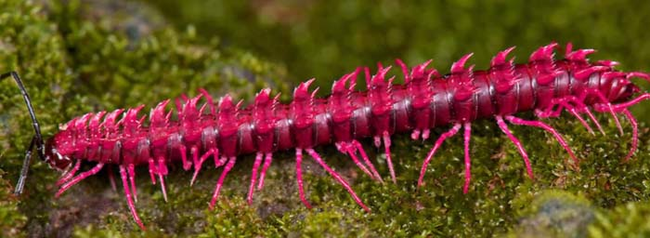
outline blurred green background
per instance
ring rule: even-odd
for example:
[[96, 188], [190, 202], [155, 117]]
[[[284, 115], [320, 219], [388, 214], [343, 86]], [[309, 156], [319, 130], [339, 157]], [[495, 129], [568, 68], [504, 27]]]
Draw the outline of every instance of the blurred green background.
[[[203, 36], [218, 36], [224, 45], [237, 47], [253, 51], [259, 56], [286, 67], [292, 82], [300, 82], [310, 78], [317, 78], [316, 85], [329, 89], [332, 81], [359, 66], [374, 66], [378, 62], [393, 64], [395, 59], [400, 58], [411, 66], [433, 58], [433, 66], [446, 73], [451, 64], [461, 56], [470, 52], [475, 53], [471, 62], [481, 69], [488, 67], [490, 59], [499, 51], [512, 46], [517, 47], [513, 54], [519, 63], [523, 63], [534, 50], [553, 41], [563, 46], [570, 42], [579, 48], [591, 48], [599, 51], [591, 59], [612, 59], [622, 62], [620, 68], [624, 70], [648, 70], [650, 59], [650, 31], [646, 30], [650, 19], [650, 4], [638, 1], [480, 1], [465, 0], [457, 1], [393, 1], [387, 0], [347, 1], [343, 0], [325, 1], [274, 0], [232, 1], [213, 0], [201, 1], [145, 1], [158, 9], [173, 24], [180, 29], [193, 24]], [[637, 109], [642, 119], [650, 120], [650, 110]], [[322, 95], [327, 94], [328, 90], [320, 90]], [[560, 58], [564, 52], [558, 52]]]
[[218, 36], [224, 44], [248, 49], [263, 57], [286, 66], [291, 77], [300, 80], [316, 77], [325, 87], [332, 80], [360, 65], [374, 65], [378, 62], [391, 63], [397, 58], [401, 58], [411, 65], [433, 59], [433, 65], [443, 72], [459, 57], [469, 52], [475, 52], [473, 63], [477, 63], [478, 69], [487, 67], [490, 59], [496, 52], [511, 46], [517, 46], [518, 62], [524, 62], [534, 49], [554, 41], [564, 44], [572, 41], [576, 47], [594, 48], [601, 51], [592, 56], [597, 59], [614, 59], [622, 61], [622, 69], [647, 70], [650, 53], [649, 33], [646, 29], [650, 16], [643, 14], [650, 11], [650, 4], [637, 1], [391, 1], [294, 1], [290, 0], [268, 1], [259, 0], [247, 1], [232, 1], [209, 0], [205, 1], [146, 1], [160, 10], [172, 24], [181, 29], [191, 23], [203, 35]]
[[[314, 76], [322, 94], [328, 94], [332, 81], [359, 66], [387, 65], [399, 57], [411, 66], [433, 58], [433, 65], [444, 73], [461, 56], [472, 51], [477, 69], [485, 69], [494, 53], [514, 45], [517, 62], [524, 63], [533, 50], [552, 41], [600, 50], [590, 58], [621, 61], [620, 70], [650, 72], [650, 32], [645, 29], [650, 22], [650, 3], [635, 1], [322, 1], [216, 1], [106, 1], [102, 0], [38, 1], [0, 0], [0, 73], [15, 69], [24, 77], [46, 136], [56, 133], [57, 125], [85, 112], [153, 104], [165, 99], [195, 93], [197, 88], [205, 88], [216, 97], [228, 93], [247, 102], [261, 88], [270, 87], [288, 100], [294, 85]], [[14, 83], [6, 79], [0, 82], [0, 184], [0, 227], [2, 236], [55, 236], [102, 237], [129, 236], [331, 236], [397, 237], [402, 236], [622, 237], [649, 234], [650, 204], [650, 153], [648, 125], [650, 102], [633, 108], [640, 121], [640, 147], [633, 160], [622, 164], [620, 160], [629, 150], [631, 136], [629, 123], [623, 120], [627, 133], [619, 135], [609, 116], [599, 115], [599, 120], [606, 125], [607, 136], [589, 134], [569, 115], [546, 121], [562, 132], [581, 161], [580, 170], [571, 169], [565, 152], [548, 134], [533, 128], [511, 126], [530, 154], [536, 179], [527, 179], [520, 154], [492, 121], [474, 122], [472, 142], [472, 187], [467, 195], [462, 194], [462, 138], [456, 136], [445, 143], [428, 169], [426, 186], [417, 190], [415, 186], [421, 163], [433, 142], [446, 128], [435, 129], [430, 140], [415, 143], [404, 135], [394, 136], [393, 151], [397, 162], [398, 184], [381, 185], [359, 172], [351, 161], [331, 147], [317, 148], [331, 166], [341, 173], [374, 212], [365, 214], [349, 197], [346, 192], [309, 159], [305, 163], [308, 198], [316, 208], [309, 210], [301, 206], [295, 186], [293, 152], [277, 153], [264, 190], [257, 192], [253, 207], [244, 203], [253, 157], [243, 155], [228, 178], [217, 209], [209, 212], [206, 203], [221, 170], [205, 169], [192, 189], [188, 185], [191, 173], [173, 167], [167, 179], [170, 201], [165, 203], [158, 187], [149, 184], [146, 168], [138, 171], [139, 200], [137, 208], [149, 230], [143, 234], [132, 220], [121, 192], [111, 191], [106, 171], [83, 181], [58, 199], [53, 199], [57, 174], [42, 163], [34, 162], [25, 195], [17, 197], [10, 194], [24, 151], [31, 134], [30, 121]], [[371, 141], [362, 141], [383, 175], [388, 174], [381, 151], [370, 148]], [[648, 83], [638, 82], [647, 91]]]

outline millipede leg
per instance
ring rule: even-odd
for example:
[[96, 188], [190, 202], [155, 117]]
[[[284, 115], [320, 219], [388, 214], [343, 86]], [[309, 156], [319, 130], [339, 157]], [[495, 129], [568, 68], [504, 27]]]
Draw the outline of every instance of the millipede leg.
[[224, 156], [219, 157], [219, 150], [217, 149], [215, 149], [213, 157], [214, 158], [215, 168], [219, 168], [219, 167], [224, 165], [227, 161], [227, 158]]
[[365, 173], [372, 178], [375, 179], [373, 174], [366, 168], [366, 166], [361, 163], [356, 155], [356, 152], [354, 148], [351, 144], [344, 142], [342, 142], [337, 145], [340, 147], [340, 151], [343, 153], [347, 154], [352, 159], [356, 166], [362, 170]]
[[134, 219], [138, 225], [142, 230], [146, 230], [146, 229], [139, 217], [135, 208], [135, 207], [129, 187], [127, 180], [127, 174], [125, 170], [124, 166], [120, 166], [120, 172], [123, 186], [126, 198], [127, 198], [127, 203], [130, 211]]
[[366, 174], [373, 179], [377, 180], [373, 174], [361, 163], [356, 155], [355, 151], [351, 148], [346, 148], [347, 151], [346, 151], [357, 167], [363, 171]]
[[82, 173], [73, 178], [71, 181], [61, 186], [61, 187], [55, 195], [58, 198], [61, 194], [74, 185], [86, 178], [99, 172], [104, 165], [103, 163], [98, 163], [95, 167], [88, 171]]
[[607, 135], [602, 127], [602, 126], [598, 121], [594, 115], [589, 108], [590, 107], [585, 106], [581, 108], [581, 109], [585, 110], [585, 112], [590, 118], [594, 123], [600, 132], [604, 135]]
[[157, 172], [157, 171], [154, 160], [153, 158], [149, 158], [148, 161], [149, 168], [148, 169], [152, 183], [153, 184], [155, 185], [156, 184], [155, 175]]
[[[564, 100], [566, 100], [563, 98], [555, 98], [551, 100], [551, 104], [543, 110], [537, 109], [535, 109], [535, 115], [540, 118], [557, 117], [559, 116], [564, 108], [560, 103]], [[557, 108], [554, 107], [557, 106]]]
[[529, 158], [521, 143], [511, 132], [501, 116], [496, 116], [497, 123], [501, 129], [513, 143], [517, 148], [522, 157], [523, 157], [528, 175], [531, 179], [534, 179], [534, 176]]
[[348, 191], [355, 201], [358, 204], [365, 210], [370, 213], [370, 210], [361, 200], [356, 194], [347, 182], [335, 171], [329, 167], [315, 151], [311, 148], [306, 148], [308, 149], [305, 149], [310, 155], [313, 158], [332, 176]]
[[[595, 134], [593, 130], [582, 116], [576, 111], [576, 106], [580, 109], [585, 111], [588, 115], [594, 122], [601, 133], [605, 134], [605, 133], [600, 124], [595, 117], [588, 108], [581, 102], [585, 99], [583, 98], [579, 100], [573, 96], [569, 96], [561, 98], [555, 98], [551, 101], [551, 105], [543, 111], [537, 109], [535, 112], [536, 116], [540, 118], [555, 117], [559, 117], [563, 109], [565, 109], [571, 114], [576, 117], [583, 126], [593, 135]], [[570, 101], [578, 104], [574, 106], [568, 103]], [[558, 106], [553, 110], [556, 105]]]
[[568, 112], [575, 116], [584, 127], [593, 135], [595, 135], [594, 131], [593, 130], [582, 116], [576, 112], [575, 107], [565, 102], [560, 103], [566, 108]]
[[214, 192], [209, 206], [210, 210], [213, 210], [217, 200], [224, 181], [228, 173], [233, 167], [236, 161], [236, 156], [235, 158], [234, 156], [229, 158], [228, 162], [225, 167], [219, 179]]
[[56, 183], [56, 186], [60, 186], [63, 184], [64, 184], [70, 180], [76, 173], [79, 169], [81, 164], [81, 160], [76, 160], [76, 162], [73, 168], [65, 173], [63, 175]]
[[628, 109], [623, 109], [623, 113], [627, 118], [630, 122], [633, 128], [632, 145], [630, 151], [626, 156], [623, 161], [627, 161], [630, 159], [637, 149], [638, 145], [638, 124], [635, 118], [630, 112]]
[[643, 79], [649, 82], [650, 82], [650, 74], [642, 72], [629, 72], [628, 74], [627, 72], [626, 79], [628, 79], [628, 80], [634, 77], [638, 77]]
[[427, 140], [429, 138], [430, 134], [430, 129], [424, 129], [422, 132], [422, 136], [421, 134], [422, 140]]
[[579, 109], [580, 110], [584, 110], [584, 111], [594, 123], [597, 127], [600, 132], [604, 135], [606, 135], [606, 134], [601, 125], [596, 118], [589, 108], [589, 107], [584, 104], [583, 102], [585, 98], [581, 98], [581, 99], [572, 96], [572, 97], [568, 98], [570, 99], [570, 101], [574, 102]]
[[168, 171], [165, 163], [165, 159], [162, 157], [160, 157], [158, 161], [158, 172], [157, 174], [160, 182], [161, 190], [163, 194], [163, 197], [166, 203], [168, 201], [167, 196], [166, 187], [165, 185], [163, 176], [164, 176], [168, 174]]
[[302, 149], [300, 148], [296, 148], [296, 177], [298, 185], [299, 196], [304, 205], [309, 209], [313, 208], [307, 200], [304, 191], [304, 186], [302, 176], [302, 166], [301, 168], [302, 160]]
[[611, 103], [608, 100], [600, 91], [591, 89], [584, 94], [583, 93], [583, 97], [585, 97], [589, 94], [593, 94], [597, 96], [600, 100], [606, 107], [608, 112], [611, 114], [614, 119], [615, 123], [621, 134], [621, 135], [624, 134], [620, 121], [617, 116], [613, 108]]
[[374, 139], [374, 143], [375, 147], [379, 148], [381, 145], [381, 137], [377, 136], [376, 136], [372, 139]]
[[523, 125], [537, 127], [541, 128], [551, 133], [565, 150], [567, 151], [570, 156], [576, 164], [576, 166], [579, 162], [577, 158], [561, 135], [553, 128], [545, 123], [540, 121], [530, 121], [519, 118], [512, 116], [507, 116], [504, 118], [513, 124], [519, 125]]
[[[198, 175], [198, 174], [202, 167], [203, 162], [211, 155], [218, 156], [218, 150], [214, 149], [211, 149], [209, 150], [194, 162], [194, 173], [190, 183], [190, 186], [193, 186], [194, 183]], [[215, 161], [217, 160], [216, 158]]]
[[259, 182], [257, 188], [259, 190], [263, 189], [265, 177], [267, 171], [271, 164], [272, 160], [272, 153], [266, 153], [264, 160], [264, 164], [260, 174], [260, 176]]
[[180, 145], [179, 148], [179, 153], [181, 154], [181, 158], [184, 170], [188, 170], [185, 168], [188, 163], [187, 152], [187, 147], [184, 145]]
[[620, 111], [624, 109], [628, 108], [639, 103], [644, 100], [650, 100], [650, 93], [645, 93], [629, 101], [614, 105], [613, 106], [614, 110]]
[[374, 177], [378, 179], [381, 183], [385, 183], [384, 182], [380, 175], [373, 164], [370, 160], [365, 151], [362, 145], [356, 140], [352, 140], [351, 144], [353, 145], [360, 154], [365, 163], [369, 168], [374, 175]]
[[411, 134], [411, 139], [416, 140], [418, 140], [420, 136], [421, 132], [419, 129], [414, 129], [412, 133]]
[[615, 123], [621, 134], [621, 135], [624, 134], [622, 126], [619, 119], [614, 110], [611, 103], [610, 103], [600, 91], [595, 91], [595, 93], [606, 105], [608, 110], [614, 119]]
[[392, 161], [390, 148], [391, 144], [390, 134], [386, 131], [384, 131], [383, 135], [383, 139], [386, 157], [386, 159], [391, 177], [394, 184], [395, 183], [396, 185], [396, 177], [393, 164]]
[[258, 168], [259, 168], [263, 158], [263, 153], [261, 152], [257, 152], [256, 157], [252, 170], [251, 178], [251, 182], [249, 188], [247, 199], [249, 205], [252, 205], [253, 199], [253, 195], [255, 187], [258, 172]]
[[605, 136], [608, 134], [604, 132], [606, 131], [604, 129], [603, 131], [603, 126], [601, 125], [600, 124], [596, 118], [589, 108], [590, 107], [585, 106], [585, 107], [581, 108], [585, 110], [585, 114], [586, 112], [588, 117], [589, 116], [596, 126], [600, 132], [602, 134]]
[[135, 168], [134, 164], [129, 164], [125, 167], [127, 167], [128, 177], [130, 181], [130, 184], [133, 196], [133, 199], [136, 203], [137, 201], [137, 191], [135, 183], [135, 175], [136, 177], [134, 166]]
[[167, 196], [166, 188], [164, 180], [163, 175], [159, 173], [158, 176], [160, 182], [161, 190], [163, 194], [164, 201], [166, 202], [168, 201]]
[[470, 153], [469, 144], [471, 136], [471, 123], [467, 122], [463, 124], [464, 130], [464, 139], [465, 167], [465, 183], [463, 189], [463, 193], [467, 193], [469, 188], [471, 177], [471, 166]]
[[456, 134], [459, 130], [461, 126], [461, 124], [457, 123], [448, 131], [442, 134], [436, 141], [433, 148], [431, 149], [422, 165], [421, 172], [419, 177], [417, 186], [420, 187], [423, 183], [423, 179], [427, 168], [434, 155], [437, 150], [442, 144], [446, 139]]
[[215, 168], [218, 168], [224, 165], [228, 160], [228, 158], [224, 156], [221, 156], [218, 162], [218, 165], [215, 166]]
[[116, 184], [112, 168], [111, 166], [108, 166], [108, 170], [107, 172], [109, 175], [109, 180], [112, 188], [114, 192], [117, 192]]
[[192, 161], [184, 162], [183, 165], [183, 169], [187, 171], [188, 170], [192, 167], [192, 163], [197, 161], [198, 159], [199, 161], [199, 148], [195, 147], [197, 146], [192, 146], [190, 152], [192, 156]]

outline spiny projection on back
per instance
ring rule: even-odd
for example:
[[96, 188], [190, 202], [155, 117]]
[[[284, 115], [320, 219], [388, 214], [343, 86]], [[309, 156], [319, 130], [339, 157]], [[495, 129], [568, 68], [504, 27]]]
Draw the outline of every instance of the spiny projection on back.
[[[296, 149], [296, 177], [300, 199], [308, 207], [312, 207], [305, 197], [301, 165], [304, 151], [308, 154], [344, 187], [364, 210], [370, 211], [344, 179], [324, 162], [314, 147], [333, 143], [339, 151], [350, 156], [356, 166], [371, 178], [384, 183], [358, 139], [372, 137], [377, 147], [384, 147], [391, 180], [397, 183], [390, 149], [392, 133], [410, 132], [413, 140], [429, 138], [431, 128], [451, 125], [450, 129], [439, 136], [423, 163], [417, 185], [422, 187], [427, 166], [444, 141], [464, 129], [464, 149], [465, 181], [462, 192], [468, 193], [471, 179], [470, 141], [472, 121], [483, 118], [495, 118], [499, 127], [514, 144], [523, 158], [528, 176], [534, 178], [530, 160], [520, 141], [511, 133], [506, 123], [538, 127], [551, 133], [578, 167], [578, 159], [563, 138], [554, 128], [539, 120], [526, 120], [513, 115], [518, 112], [531, 111], [539, 118], [557, 118], [564, 109], [577, 118], [590, 132], [595, 133], [583, 115], [587, 115], [604, 135], [604, 131], [592, 111], [611, 113], [619, 130], [624, 133], [617, 115], [622, 114], [632, 125], [632, 146], [624, 161], [632, 157], [638, 146], [638, 125], [628, 108], [650, 97], [630, 81], [635, 77], [650, 81], [649, 74], [637, 72], [623, 72], [613, 69], [619, 63], [612, 61], [589, 62], [585, 56], [595, 51], [590, 49], [572, 50], [571, 44], [567, 45], [564, 60], [553, 60], [553, 53], [558, 44], [552, 43], [533, 52], [526, 64], [516, 64], [507, 56], [515, 47], [499, 52], [492, 60], [489, 69], [476, 71], [465, 64], [473, 54], [466, 55], [453, 64], [449, 74], [442, 75], [427, 61], [410, 69], [400, 60], [396, 60], [404, 77], [404, 85], [393, 84], [394, 77], [386, 78], [391, 67], [379, 66], [378, 73], [371, 75], [368, 68], [359, 68], [334, 82], [330, 97], [316, 98], [316, 91], [308, 91], [314, 79], [302, 83], [293, 91], [293, 100], [288, 104], [279, 103], [278, 96], [272, 97], [269, 89], [264, 89], [256, 95], [253, 103], [245, 108], [226, 94], [216, 104], [208, 92], [202, 89], [196, 97], [176, 99], [176, 109], [168, 110], [169, 99], [152, 108], [146, 124], [146, 116], [138, 117], [144, 105], [128, 109], [117, 109], [111, 112], [87, 113], [63, 125], [58, 132], [44, 144], [29, 97], [17, 73], [13, 72], [2, 74], [2, 78], [13, 77], [23, 94], [36, 132], [26, 153], [24, 165], [15, 193], [21, 194], [34, 147], [39, 157], [51, 166], [64, 172], [58, 184], [57, 197], [74, 185], [101, 170], [105, 165], [118, 166], [128, 205], [134, 219], [141, 228], [145, 228], [136, 211], [134, 204], [137, 199], [135, 166], [147, 166], [152, 183], [159, 183], [166, 201], [167, 197], [164, 178], [168, 173], [168, 164], [179, 162], [185, 170], [195, 170], [189, 185], [194, 183], [205, 161], [212, 158], [216, 167], [224, 167], [216, 185], [209, 207], [213, 209], [227, 174], [233, 167], [240, 154], [256, 154], [247, 199], [252, 204], [254, 190], [261, 190], [275, 151]], [[364, 71], [367, 91], [355, 91], [356, 78]], [[97, 164], [88, 171], [78, 173], [83, 159]]]

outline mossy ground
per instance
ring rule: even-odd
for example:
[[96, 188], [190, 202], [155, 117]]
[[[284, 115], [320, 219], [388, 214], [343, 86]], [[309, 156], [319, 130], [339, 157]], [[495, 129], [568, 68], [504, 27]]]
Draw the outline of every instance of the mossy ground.
[[[620, 162], [629, 149], [631, 134], [629, 122], [623, 120], [627, 132], [620, 136], [608, 115], [598, 116], [608, 135], [591, 135], [570, 115], [547, 121], [561, 132], [581, 160], [580, 171], [573, 169], [565, 151], [546, 133], [534, 128], [511, 126], [529, 152], [536, 180], [527, 178], [521, 156], [492, 120], [475, 122], [471, 144], [473, 181], [469, 194], [463, 194], [462, 137], [448, 139], [427, 170], [425, 187], [415, 189], [420, 166], [434, 139], [448, 128], [436, 128], [428, 141], [411, 141], [407, 135], [394, 135], [393, 151], [399, 183], [382, 185], [371, 180], [331, 146], [318, 148], [328, 163], [344, 176], [373, 212], [367, 214], [354, 203], [344, 189], [308, 158], [303, 166], [309, 199], [315, 207], [308, 211], [298, 200], [292, 152], [276, 153], [264, 190], [256, 192], [253, 207], [245, 203], [253, 157], [241, 156], [228, 178], [216, 209], [209, 212], [207, 204], [220, 170], [204, 169], [194, 187], [189, 187], [190, 173], [174, 166], [166, 180], [170, 201], [164, 202], [159, 187], [150, 185], [146, 169], [138, 170], [138, 212], [149, 229], [144, 233], [133, 223], [117, 180], [118, 192], [112, 191], [107, 170], [84, 181], [58, 199], [53, 198], [57, 173], [35, 160], [25, 194], [18, 198], [11, 196], [11, 184], [17, 176], [23, 152], [33, 130], [15, 84], [7, 78], [0, 83], [1, 160], [0, 223], [4, 235], [104, 237], [127, 236], [383, 236], [487, 236], [497, 234], [516, 236], [540, 235], [609, 237], [648, 232], [650, 185], [650, 134], [647, 121], [648, 102], [634, 111], [641, 120], [639, 149], [632, 161]], [[289, 98], [291, 82], [307, 76], [318, 76], [320, 85], [327, 86], [336, 77], [356, 67], [403, 56], [412, 64], [433, 57], [437, 66], [449, 65], [455, 58], [469, 51], [477, 52], [476, 62], [485, 66], [494, 52], [512, 44], [520, 46], [516, 55], [522, 60], [535, 47], [553, 40], [574, 41], [577, 45], [608, 49], [596, 57], [620, 60], [626, 69], [649, 71], [647, 32], [638, 28], [648, 21], [640, 14], [622, 14], [620, 5], [603, 2], [591, 8], [570, 2], [558, 7], [538, 4], [533, 12], [528, 7], [502, 3], [486, 6], [458, 3], [431, 3], [423, 7], [411, 2], [397, 7], [387, 3], [330, 3], [328, 9], [315, 2], [297, 16], [297, 26], [280, 20], [266, 5], [226, 4], [232, 14], [194, 14], [214, 26], [199, 21], [196, 28], [184, 25], [188, 15], [162, 17], [146, 4], [71, 1], [63, 5], [0, 0], [0, 71], [17, 70], [23, 77], [46, 135], [54, 134], [58, 125], [84, 112], [147, 105], [185, 93], [195, 94], [197, 88], [206, 88], [214, 95], [232, 94], [236, 98], [248, 99], [262, 87], [269, 87]], [[369, 140], [363, 142], [383, 176], [388, 174], [382, 153], [372, 148]], [[189, 2], [177, 7], [180, 14], [202, 5]], [[239, 48], [249, 48], [267, 59], [262, 59]], [[407, 9], [434, 9], [417, 15]], [[581, 16], [588, 22], [576, 24]], [[171, 28], [169, 21], [183, 27]]]

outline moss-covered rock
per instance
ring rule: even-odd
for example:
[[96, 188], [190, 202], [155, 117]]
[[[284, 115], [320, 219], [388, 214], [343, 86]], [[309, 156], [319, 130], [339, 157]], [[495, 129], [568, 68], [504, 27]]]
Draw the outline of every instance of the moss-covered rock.
[[518, 198], [512, 202], [520, 203], [523, 208], [519, 213], [520, 219], [514, 231], [510, 233], [509, 237], [584, 237], [587, 233], [587, 226], [593, 222], [596, 213], [595, 209], [588, 200], [581, 196], [562, 191], [546, 191], [536, 196], [532, 202], [526, 198]]
[[650, 219], [650, 205], [647, 201], [645, 202], [629, 203], [620, 205], [611, 210], [604, 211], [597, 213], [595, 221], [588, 229], [590, 237], [599, 238], [609, 237], [613, 238], [624, 237], [646, 237], [650, 236], [650, 223], [648, 222]]

